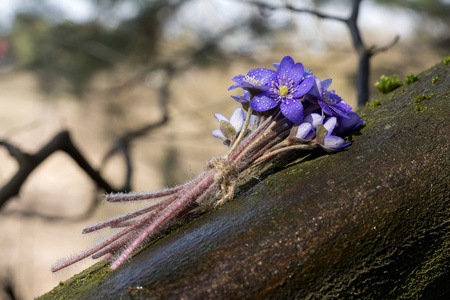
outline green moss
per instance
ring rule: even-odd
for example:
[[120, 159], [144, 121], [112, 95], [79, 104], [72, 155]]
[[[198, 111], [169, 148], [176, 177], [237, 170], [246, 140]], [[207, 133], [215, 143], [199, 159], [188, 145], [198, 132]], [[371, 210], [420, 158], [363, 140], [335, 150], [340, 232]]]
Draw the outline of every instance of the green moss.
[[443, 63], [444, 65], [448, 65], [450, 62], [450, 56], [448, 56], [443, 59]]
[[421, 94], [423, 95], [416, 96], [414, 97], [414, 101], [415, 103], [419, 103], [423, 100], [431, 99], [432, 96], [434, 96], [434, 94], [429, 95]]
[[375, 83], [375, 87], [382, 93], [385, 94], [401, 86], [402, 84], [399, 79], [397, 75], [396, 76], [395, 74], [388, 77], [384, 75], [381, 76], [379, 81]]
[[420, 106], [416, 105], [415, 108], [416, 111], [420, 112], [425, 110], [427, 108], [423, 106]]
[[434, 84], [439, 80], [439, 77], [435, 76], [437, 77], [432, 78], [431, 83]]
[[404, 83], [405, 85], [410, 84], [418, 80], [418, 75], [414, 74], [410, 74], [406, 75]]
[[108, 265], [106, 261], [101, 261], [64, 282], [60, 282], [53, 290], [44, 295], [40, 297], [36, 298], [36, 300], [41, 299], [84, 299], [82, 295], [84, 294], [85, 290], [89, 289], [103, 281], [104, 277], [109, 273], [109, 269]]
[[376, 99], [374, 101], [366, 103], [367, 108], [368, 107], [372, 107], [374, 108], [378, 106], [381, 106], [381, 104], [380, 100]]

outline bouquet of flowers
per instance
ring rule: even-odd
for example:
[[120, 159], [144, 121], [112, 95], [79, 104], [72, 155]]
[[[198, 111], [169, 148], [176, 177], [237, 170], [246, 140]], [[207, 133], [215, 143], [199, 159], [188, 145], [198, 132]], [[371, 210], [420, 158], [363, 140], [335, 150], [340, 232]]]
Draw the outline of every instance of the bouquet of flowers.
[[332, 80], [328, 79], [322, 81], [300, 63], [295, 63], [291, 57], [285, 56], [280, 63], [274, 63], [275, 70], [260, 68], [250, 70], [247, 75], [239, 75], [232, 78], [235, 83], [229, 90], [239, 88], [243, 89], [243, 95], [231, 97], [242, 105], [234, 111], [229, 119], [218, 112], [214, 115], [219, 122], [219, 129], [213, 130], [212, 135], [221, 139], [229, 148], [224, 157], [211, 159], [206, 165], [205, 170], [195, 179], [182, 185], [164, 190], [148, 193], [112, 194], [106, 195], [106, 201], [115, 202], [136, 201], [161, 198], [166, 197], [159, 202], [130, 213], [113, 218], [108, 221], [94, 225], [83, 230], [83, 234], [109, 227], [121, 229], [118, 233], [83, 253], [54, 266], [51, 272], [55, 272], [90, 256], [95, 259], [103, 256], [107, 259], [116, 258], [109, 268], [116, 269], [139, 247], [198, 206], [209, 202], [214, 198], [214, 205], [218, 206], [233, 199], [236, 187], [248, 170], [256, 168], [282, 152], [294, 150], [309, 151], [319, 147], [328, 152], [338, 151], [351, 144], [341, 137], [346, 133], [358, 128], [363, 122], [347, 103], [332, 90], [328, 90]]

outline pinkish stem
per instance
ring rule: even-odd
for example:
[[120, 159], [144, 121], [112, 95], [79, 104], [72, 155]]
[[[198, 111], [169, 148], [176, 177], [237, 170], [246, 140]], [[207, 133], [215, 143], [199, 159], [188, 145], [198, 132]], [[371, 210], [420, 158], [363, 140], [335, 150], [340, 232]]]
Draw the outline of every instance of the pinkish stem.
[[[125, 221], [144, 214], [153, 211], [157, 211], [153, 215], [160, 212], [163, 208], [171, 204], [175, 200], [177, 199], [178, 195], [174, 195], [166, 199], [161, 202], [157, 203], [136, 211], [110, 220], [99, 224], [94, 225], [83, 230], [82, 233], [85, 234], [102, 229], [108, 227], [124, 227], [119, 224]], [[179, 192], [183, 189], [190, 189], [196, 184], [204, 177], [206, 173], [204, 172], [195, 179], [179, 187], [182, 187], [177, 191]]]
[[177, 199], [178, 195], [173, 195], [173, 196], [161, 202], [139, 210], [110, 220], [99, 224], [94, 225], [83, 230], [82, 233], [85, 234], [102, 229], [108, 227], [113, 227], [117, 224], [119, 224], [127, 220], [131, 219], [149, 212], [153, 212], [152, 215], [154, 215], [161, 211], [164, 207], [170, 204]]
[[289, 151], [292, 150], [311, 150], [315, 148], [316, 147], [306, 144], [302, 144], [300, 145], [296, 145], [290, 146], [273, 151], [266, 154], [260, 157], [253, 162], [255, 165], [260, 163], [283, 152]]
[[172, 205], [164, 210], [162, 215], [160, 216], [145, 229], [131, 244], [127, 249], [122, 252], [122, 253], [111, 266], [110, 268], [114, 270], [118, 268], [134, 251], [148, 236], [156, 231], [169, 222], [176, 216], [178, 211], [182, 210], [187, 205], [208, 187], [214, 182], [214, 177], [215, 176], [211, 175], [207, 177], [192, 190]]
[[[134, 236], [130, 237], [124, 238], [115, 242], [106, 249], [103, 250], [96, 253], [92, 256], [93, 260], [101, 257], [107, 254], [110, 254], [127, 243], [131, 240], [136, 238], [140, 234], [136, 228], [136, 232], [132, 233], [129, 234]], [[217, 189], [218, 185], [217, 183], [212, 183], [200, 196], [196, 198], [196, 202], [199, 204], [210, 199], [212, 197], [213, 197]], [[182, 211], [181, 212], [181, 213], [177, 215], [177, 217], [181, 215]], [[141, 226], [141, 227], [145, 226], [145, 224]]]
[[[238, 150], [234, 154], [229, 161], [232, 162], [238, 162], [248, 156], [250, 151], [254, 151], [255, 147], [263, 141], [270, 135], [274, 133], [278, 127], [283, 125], [285, 122], [279, 122], [279, 117], [281, 113], [279, 112], [273, 119], [269, 118], [260, 126], [265, 129], [261, 135], [258, 130], [254, 133], [259, 132], [253, 138], [251, 134], [248, 140], [245, 141], [242, 146], [246, 146], [243, 148], [239, 147]], [[266, 121], [274, 120], [270, 124], [266, 124]], [[250, 141], [250, 137], [252, 138]]]
[[256, 130], [251, 133], [237, 148], [233, 153], [229, 153], [229, 156], [231, 156], [227, 159], [230, 161], [234, 161], [239, 154], [240, 153], [251, 143], [252, 143], [259, 134], [269, 126], [271, 121], [273, 120], [273, 116], [272, 115], [264, 121], [260, 126], [256, 128]]
[[105, 200], [109, 202], [120, 202], [131, 201], [148, 200], [162, 197], [172, 195], [180, 191], [188, 185], [192, 184], [192, 181], [182, 185], [167, 189], [159, 191], [146, 193], [129, 194], [123, 193], [109, 194], [105, 195]]
[[127, 243], [137, 237], [139, 233], [138, 232], [135, 232], [131, 233], [127, 236], [123, 237], [123, 238], [118, 240], [113, 243], [107, 248], [100, 251], [96, 253], [92, 256], [92, 259], [96, 259], [110, 253], [113, 254], [113, 252]]

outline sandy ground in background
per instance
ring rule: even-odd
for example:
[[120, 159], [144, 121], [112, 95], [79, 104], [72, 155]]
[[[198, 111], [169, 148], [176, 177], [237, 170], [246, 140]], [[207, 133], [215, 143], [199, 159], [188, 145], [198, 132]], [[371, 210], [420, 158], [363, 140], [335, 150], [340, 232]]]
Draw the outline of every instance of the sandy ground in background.
[[[91, 236], [82, 236], [81, 231], [85, 227], [136, 207], [131, 205], [121, 205], [101, 204], [90, 219], [78, 221], [63, 220], [51, 221], [34, 216], [24, 216], [17, 212], [34, 212], [50, 216], [64, 216], [72, 219], [86, 211], [94, 197], [101, 194], [87, 177], [65, 153], [56, 153], [35, 170], [22, 187], [20, 196], [10, 200], [0, 215], [0, 282], [11, 282], [15, 295], [21, 299], [31, 299], [50, 290], [60, 282], [67, 279], [93, 263], [90, 259], [55, 274], [50, 273], [50, 268], [57, 260], [83, 251], [103, 237], [99, 234]], [[89, 95], [85, 100], [78, 100], [65, 94], [50, 98], [40, 94], [32, 74], [19, 72], [0, 75], [0, 139], [5, 139], [31, 153], [39, 149], [58, 132], [64, 128], [70, 131], [74, 142], [94, 166], [98, 167], [103, 156], [116, 136], [128, 130], [158, 119], [157, 101], [155, 92], [141, 84], [117, 97], [101, 95]], [[134, 168], [133, 186], [136, 191], [149, 191], [161, 188], [165, 185], [161, 173], [163, 168], [162, 163], [169, 149], [177, 149], [177, 179], [182, 182], [197, 175], [211, 157], [219, 156], [227, 150], [220, 140], [213, 138], [210, 133], [219, 125], [212, 114], [219, 112], [229, 116], [237, 105], [231, 98], [227, 89], [232, 83], [231, 79], [234, 75], [244, 73], [255, 67], [270, 67], [271, 57], [261, 54], [257, 65], [237, 61], [226, 69], [211, 69], [193, 70], [176, 79], [172, 85], [173, 94], [170, 104], [170, 122], [165, 126], [136, 141], [132, 149]], [[279, 60], [286, 54], [291, 55], [322, 78], [334, 77], [332, 87], [354, 107], [355, 101], [352, 74], [356, 68], [356, 54], [342, 50], [332, 55], [307, 57], [301, 53], [295, 56], [291, 53], [280, 54], [275, 60]], [[381, 73], [404, 75], [408, 73], [417, 73], [437, 63], [442, 57], [425, 49], [413, 49], [399, 45], [389, 52], [378, 55], [372, 61], [372, 66], [377, 69], [370, 82], [375, 82]], [[5, 149], [0, 147], [0, 185], [5, 184], [18, 168], [15, 161], [9, 157]], [[116, 185], [120, 185], [124, 171], [120, 158], [114, 158], [102, 174]], [[116, 111], [111, 117], [107, 112]], [[373, 93], [372, 100], [379, 94]]]

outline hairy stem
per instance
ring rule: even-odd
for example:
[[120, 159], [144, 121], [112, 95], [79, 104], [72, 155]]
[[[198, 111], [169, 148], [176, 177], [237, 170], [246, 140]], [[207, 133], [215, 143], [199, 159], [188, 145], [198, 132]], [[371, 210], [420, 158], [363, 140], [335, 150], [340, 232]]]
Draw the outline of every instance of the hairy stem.
[[270, 152], [264, 155], [257, 159], [253, 162], [255, 165], [260, 163], [281, 153], [284, 152], [292, 150], [311, 150], [315, 148], [315, 147], [310, 145], [304, 144], [300, 144], [302, 145], [296, 145], [290, 146], [280, 149]]
[[181, 210], [187, 205], [209, 186], [214, 182], [214, 176], [209, 176], [200, 183], [190, 192], [184, 196], [178, 201], [166, 209], [161, 216], [160, 216], [153, 222], [143, 231], [141, 233], [138, 238], [135, 239], [127, 249], [122, 252], [122, 253], [111, 266], [110, 268], [114, 270], [118, 268], [132, 253], [148, 236], [169, 222], [177, 213], [177, 211]]
[[167, 189], [160, 191], [147, 193], [129, 194], [122, 193], [110, 194], [105, 195], [105, 200], [109, 202], [123, 202], [128, 201], [147, 200], [154, 199], [170, 195], [172, 195], [183, 189], [185, 185], [190, 184], [188, 183], [183, 185], [168, 189]]

